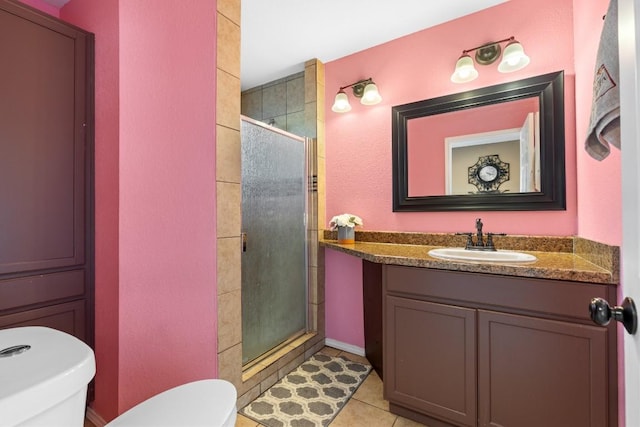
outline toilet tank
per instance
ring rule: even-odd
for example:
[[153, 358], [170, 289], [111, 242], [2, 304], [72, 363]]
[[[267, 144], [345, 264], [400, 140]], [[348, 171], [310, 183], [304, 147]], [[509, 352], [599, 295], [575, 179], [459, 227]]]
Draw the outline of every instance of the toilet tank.
[[92, 349], [80, 340], [66, 333], [46, 327], [21, 327], [0, 330], [0, 425], [10, 427], [14, 426], [83, 427], [87, 386], [95, 374], [95, 361]]

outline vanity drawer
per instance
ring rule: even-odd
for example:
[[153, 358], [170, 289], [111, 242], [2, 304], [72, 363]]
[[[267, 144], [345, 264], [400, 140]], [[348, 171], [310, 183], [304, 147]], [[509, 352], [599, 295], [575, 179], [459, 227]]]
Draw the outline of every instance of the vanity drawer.
[[477, 273], [458, 272], [391, 265], [385, 265], [383, 269], [383, 280], [386, 292], [390, 293], [446, 302], [455, 302], [460, 305], [498, 310], [531, 313], [590, 321], [588, 306], [592, 298], [597, 297], [616, 302], [615, 287], [588, 283], [507, 276]]

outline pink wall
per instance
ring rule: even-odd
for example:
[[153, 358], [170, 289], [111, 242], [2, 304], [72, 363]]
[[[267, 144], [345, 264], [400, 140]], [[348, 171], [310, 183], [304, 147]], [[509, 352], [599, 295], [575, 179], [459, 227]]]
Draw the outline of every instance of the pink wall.
[[[621, 214], [622, 210], [621, 187], [621, 164], [620, 151], [613, 147], [610, 155], [604, 161], [598, 161], [589, 156], [583, 148], [589, 122], [593, 80], [599, 38], [603, 24], [603, 17], [607, 11], [609, 0], [597, 0], [586, 2], [574, 0], [575, 6], [574, 40], [580, 40], [580, 48], [576, 48], [575, 56], [576, 80], [576, 121], [578, 196], [578, 234], [586, 238], [614, 245], [620, 245], [622, 241], [622, 233]], [[592, 46], [588, 49], [582, 48], [582, 46]]]
[[120, 2], [120, 333], [120, 409], [125, 410], [156, 393], [188, 381], [216, 377], [216, 249], [215, 204], [216, 2], [208, 0], [191, 1], [188, 7], [177, 7], [173, 0], [125, 0]]
[[75, 0], [67, 4], [61, 11], [61, 18], [96, 34], [95, 55], [95, 216], [95, 319], [96, 361], [98, 368], [96, 374], [96, 395], [93, 405], [95, 410], [108, 420], [118, 415], [119, 353], [119, 257], [118, 253], [119, 239], [119, 113], [119, 33], [118, 0], [105, 0], [98, 2]]
[[[325, 289], [325, 303], [326, 307], [340, 308], [331, 310], [331, 315], [327, 315], [325, 321], [326, 325], [327, 337], [340, 342], [350, 344], [357, 347], [364, 348], [364, 329], [362, 291], [362, 263], [353, 261], [359, 259], [337, 251], [325, 250], [325, 264], [333, 267], [326, 271], [325, 281], [333, 285]], [[343, 304], [344, 300], [349, 301], [348, 305]]]
[[[574, 76], [573, 55], [572, 0], [546, 0], [535, 2], [524, 0], [513, 0], [495, 7], [375, 47], [326, 64], [326, 98], [331, 100], [340, 86], [371, 76], [377, 84], [383, 97], [382, 103], [369, 108], [352, 101], [353, 110], [346, 114], [337, 114], [330, 111], [331, 103], [327, 101], [326, 120], [326, 148], [327, 220], [337, 213], [350, 212], [361, 216], [368, 230], [444, 232], [464, 231], [472, 228], [477, 212], [454, 212], [392, 213], [391, 128], [391, 106], [435, 97], [561, 70], [565, 70], [566, 136], [567, 211], [538, 212], [481, 212], [487, 230], [512, 234], [555, 235], [574, 235], [577, 231], [576, 175], [573, 88]], [[532, 60], [529, 66], [515, 73], [505, 74], [497, 72], [497, 63], [487, 66], [478, 66], [479, 78], [467, 84], [454, 84], [449, 80], [456, 61], [462, 50], [493, 40], [505, 38], [512, 35], [519, 40]]]
[[107, 1], [74, 0], [62, 9], [62, 18], [96, 33], [96, 353], [98, 369], [94, 409], [107, 420], [162, 390], [191, 380], [217, 377], [217, 363], [215, 186], [216, 2], [207, 0], [191, 2], [189, 8], [178, 8], [169, 0]]

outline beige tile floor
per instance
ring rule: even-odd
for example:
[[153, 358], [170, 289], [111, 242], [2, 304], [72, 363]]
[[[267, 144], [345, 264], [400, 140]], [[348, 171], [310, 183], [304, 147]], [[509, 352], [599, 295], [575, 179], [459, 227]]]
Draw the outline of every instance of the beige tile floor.
[[[393, 414], [389, 412], [389, 402], [383, 399], [382, 382], [376, 373], [372, 372], [336, 417], [330, 424], [331, 427], [414, 427], [424, 425]], [[343, 355], [351, 360], [368, 363], [364, 357], [325, 346], [320, 352], [333, 356]], [[262, 425], [238, 413], [236, 427], [261, 427]], [[86, 420], [85, 427], [95, 427], [90, 422]]]

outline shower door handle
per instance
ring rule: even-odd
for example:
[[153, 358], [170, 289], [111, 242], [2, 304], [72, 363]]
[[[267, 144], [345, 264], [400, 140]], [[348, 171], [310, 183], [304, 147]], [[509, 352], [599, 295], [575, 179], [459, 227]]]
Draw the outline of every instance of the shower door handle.
[[243, 233], [245, 232], [241, 233], [242, 248], [242, 252], [246, 252], [247, 248], [247, 233]]

